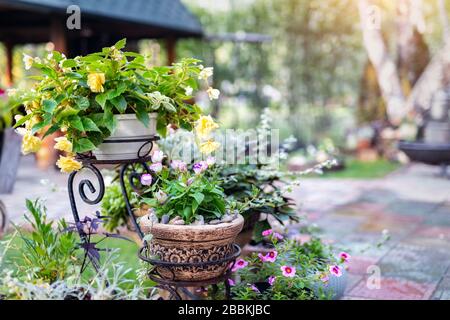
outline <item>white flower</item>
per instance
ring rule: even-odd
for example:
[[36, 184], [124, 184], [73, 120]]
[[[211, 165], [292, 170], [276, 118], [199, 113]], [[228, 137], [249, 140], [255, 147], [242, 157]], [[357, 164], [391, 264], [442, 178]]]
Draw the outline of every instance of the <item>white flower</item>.
[[164, 153], [162, 151], [158, 150], [154, 151], [154, 152], [151, 158], [151, 159], [153, 163], [158, 163], [162, 162], [162, 161], [164, 157]]
[[191, 96], [193, 92], [193, 88], [189, 86], [185, 88], [185, 95], [187, 96]]
[[7, 89], [7, 95], [11, 97], [12, 96], [13, 96], [17, 93], [17, 89], [11, 88], [12, 89]]
[[160, 190], [158, 190], [155, 194], [155, 198], [157, 199], [160, 204], [161, 204], [165, 203], [168, 197], [166, 193], [164, 191]]
[[213, 166], [216, 162], [216, 158], [212, 156], [208, 156], [208, 158], [206, 160], [207, 165], [209, 166]]
[[150, 170], [156, 173], [158, 173], [162, 171], [162, 164], [160, 163], [155, 163], [151, 165], [150, 166]]
[[26, 70], [32, 69], [31, 68], [34, 62], [34, 59], [30, 56], [24, 53], [23, 56], [23, 60], [25, 67]]
[[213, 75], [213, 68], [211, 67], [206, 67], [208, 68], [203, 68], [199, 74], [198, 78], [204, 80], [209, 80], [207, 79]]
[[211, 87], [210, 86], [207, 90], [208, 95], [210, 100], [215, 100], [219, 98], [220, 92], [218, 89], [215, 89]]

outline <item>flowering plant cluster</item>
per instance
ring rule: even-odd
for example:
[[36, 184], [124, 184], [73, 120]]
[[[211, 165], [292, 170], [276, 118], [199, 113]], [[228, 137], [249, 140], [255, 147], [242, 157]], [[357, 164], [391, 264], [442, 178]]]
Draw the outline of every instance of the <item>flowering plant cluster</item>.
[[12, 126], [14, 121], [14, 117], [15, 115], [19, 115], [21, 114], [18, 107], [16, 106], [16, 102], [14, 98], [15, 97], [9, 97], [7, 91], [1, 88], [0, 89], [0, 130], [3, 130]]
[[234, 280], [229, 280], [235, 298], [241, 300], [267, 299], [274, 300], [293, 300], [328, 299], [331, 293], [324, 292], [330, 277], [341, 277], [345, 263], [349, 261], [350, 255], [343, 251], [336, 258], [332, 253], [332, 248], [322, 243], [319, 238], [313, 237], [308, 242], [300, 243], [294, 240], [283, 239], [281, 235], [268, 228], [261, 234], [273, 244], [273, 248], [267, 253], [253, 254], [250, 258], [238, 259], [235, 263], [232, 270], [236, 275]]
[[215, 158], [210, 156], [205, 160], [189, 166], [181, 160], [171, 160], [169, 166], [163, 164], [164, 154], [160, 151], [153, 153], [152, 162], [150, 169], [154, 175], [146, 173], [141, 175], [141, 184], [149, 186], [141, 200], [149, 206], [160, 220], [165, 216], [169, 219], [180, 217], [186, 225], [198, 221], [207, 222], [212, 220], [221, 218], [225, 213], [227, 208], [227, 204], [223, 190], [219, 185], [215, 171]]
[[191, 131], [194, 123], [199, 117], [201, 112], [199, 106], [187, 102], [199, 88], [199, 79], [209, 87], [207, 91], [211, 99], [218, 99], [219, 91], [208, 86], [208, 78], [213, 74], [212, 68], [205, 68], [195, 59], [184, 59], [170, 66], [156, 67], [147, 67], [145, 57], [136, 53], [120, 51], [126, 44], [125, 40], [121, 40], [111, 47], [105, 48], [100, 52], [69, 59], [59, 52], [53, 52], [43, 59], [24, 56], [25, 69], [34, 67], [40, 70], [42, 76], [35, 77], [38, 81], [32, 90], [17, 93], [27, 112], [26, 116], [17, 118], [16, 127], [21, 127], [19, 131], [24, 137], [22, 150], [24, 154], [37, 151], [40, 147], [41, 139], [59, 130], [63, 132], [65, 136], [58, 138], [55, 148], [67, 153], [56, 163], [65, 173], [79, 169], [80, 165], [74, 158], [74, 153], [83, 153], [93, 150], [115, 131], [117, 120], [113, 114], [134, 114], [145, 126], [149, 124], [149, 113], [158, 112], [157, 125], [158, 133], [164, 136], [168, 123]]

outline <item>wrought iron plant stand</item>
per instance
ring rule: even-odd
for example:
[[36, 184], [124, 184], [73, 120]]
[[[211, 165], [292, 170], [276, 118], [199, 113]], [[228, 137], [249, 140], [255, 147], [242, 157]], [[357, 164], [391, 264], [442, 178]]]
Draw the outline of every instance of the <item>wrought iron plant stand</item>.
[[[153, 148], [154, 142], [160, 139], [157, 135], [146, 139], [112, 140], [105, 141], [104, 143], [113, 143], [142, 142], [135, 159], [119, 160], [97, 160], [91, 153], [87, 154], [78, 155], [77, 159], [82, 162], [83, 168], [89, 170], [94, 174], [98, 184], [98, 191], [91, 180], [87, 178], [81, 179], [78, 183], [78, 192], [82, 201], [86, 204], [93, 206], [99, 204], [103, 198], [105, 193], [105, 184], [103, 176], [98, 166], [101, 165], [115, 165], [119, 166], [119, 180], [121, 188], [121, 192], [125, 202], [126, 210], [135, 231], [143, 242], [143, 244], [138, 253], [139, 258], [151, 265], [148, 272], [148, 277], [158, 284], [156, 287], [169, 293], [169, 299], [182, 300], [183, 294], [191, 299], [198, 299], [198, 297], [187, 289], [194, 287], [205, 289], [208, 285], [212, 287], [211, 295], [213, 296], [217, 294], [219, 283], [223, 283], [225, 290], [225, 298], [230, 299], [230, 289], [229, 280], [231, 275], [231, 271], [236, 259], [240, 255], [241, 251], [239, 245], [233, 244], [234, 249], [232, 254], [220, 260], [194, 263], [176, 263], [161, 261], [147, 255], [148, 244], [133, 212], [128, 193], [126, 179], [134, 192], [141, 193], [143, 188], [140, 184], [140, 176], [143, 172], [152, 173], [147, 163], [151, 160], [150, 154]], [[223, 264], [228, 263], [227, 271], [221, 276], [204, 281], [180, 281], [163, 278], [157, 271], [157, 266], [162, 266], [171, 270], [184, 267], [203, 268], [210, 266]], [[75, 197], [75, 178], [81, 170], [72, 172], [68, 179], [68, 191], [71, 208], [75, 224], [79, 224], [81, 220]], [[88, 254], [88, 257], [96, 271], [100, 273], [100, 268], [98, 258]], [[82, 244], [87, 244], [88, 240], [85, 233], [78, 230]], [[150, 144], [149, 151], [142, 155], [142, 150]], [[139, 168], [144, 171], [138, 171]]]

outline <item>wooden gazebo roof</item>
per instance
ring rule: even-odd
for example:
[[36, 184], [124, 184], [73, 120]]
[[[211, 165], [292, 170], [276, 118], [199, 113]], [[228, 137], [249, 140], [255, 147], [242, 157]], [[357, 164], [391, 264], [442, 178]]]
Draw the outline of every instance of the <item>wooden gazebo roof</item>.
[[[72, 56], [98, 51], [103, 47], [108, 46], [123, 38], [128, 38], [127, 50], [136, 50], [136, 40], [154, 38], [165, 39], [168, 59], [169, 64], [175, 60], [175, 44], [177, 39], [188, 37], [202, 37], [203, 33], [201, 25], [195, 16], [178, 0], [0, 0], [0, 42], [5, 43], [7, 58], [7, 81], [12, 84], [12, 50], [14, 46], [20, 44], [52, 42], [57, 50]], [[81, 17], [81, 28], [72, 30], [67, 29], [66, 22], [71, 13], [67, 13], [67, 8], [72, 5], [80, 7]]]

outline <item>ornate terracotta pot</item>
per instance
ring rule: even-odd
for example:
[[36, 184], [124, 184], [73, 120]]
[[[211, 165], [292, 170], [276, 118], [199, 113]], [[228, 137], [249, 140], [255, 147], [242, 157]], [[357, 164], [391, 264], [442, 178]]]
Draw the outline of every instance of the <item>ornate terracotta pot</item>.
[[[226, 271], [230, 264], [230, 261], [214, 263], [203, 266], [197, 265], [204, 262], [213, 262], [221, 260], [231, 256], [235, 252], [233, 244], [238, 234], [242, 229], [244, 222], [243, 216], [239, 215], [236, 219], [227, 223], [222, 223], [215, 225], [177, 225], [156, 223], [152, 224], [141, 221], [140, 225], [142, 230], [145, 234], [151, 233], [153, 237], [150, 242], [147, 254], [148, 255], [163, 262], [173, 263], [175, 265], [167, 266], [156, 265], [159, 274], [164, 278], [169, 280], [186, 281], [202, 281], [212, 279], [223, 275]], [[177, 263], [188, 263], [197, 264], [194, 266], [176, 266]]]

